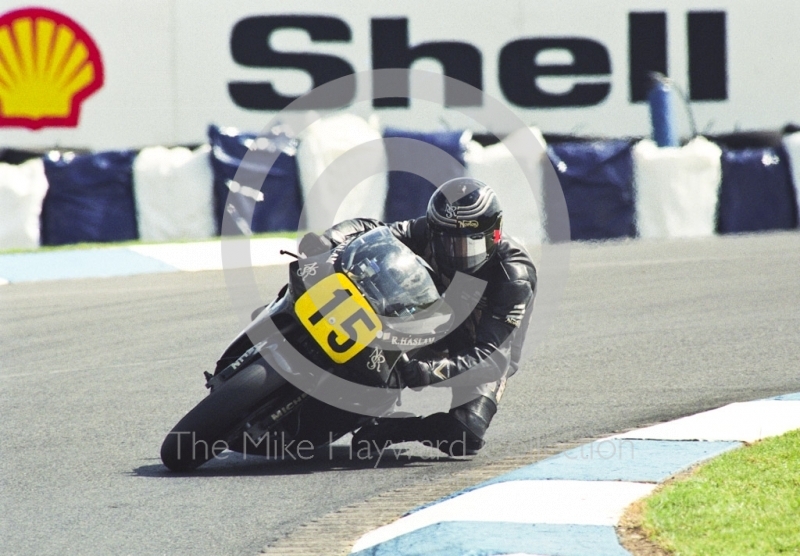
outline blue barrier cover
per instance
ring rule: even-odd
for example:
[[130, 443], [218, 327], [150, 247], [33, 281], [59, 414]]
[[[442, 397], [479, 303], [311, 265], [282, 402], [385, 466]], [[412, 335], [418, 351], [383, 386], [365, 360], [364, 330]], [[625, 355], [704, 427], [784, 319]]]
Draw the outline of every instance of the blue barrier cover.
[[[233, 222], [242, 234], [272, 231], [297, 231], [302, 207], [302, 196], [299, 183], [296, 155], [296, 142], [278, 129], [273, 133], [264, 136], [224, 129], [213, 125], [208, 127], [208, 136], [212, 149], [210, 158], [213, 170], [215, 214], [219, 233], [221, 228], [222, 218], [226, 210], [231, 214]], [[241, 167], [243, 173], [240, 177], [243, 184], [235, 184], [234, 178], [248, 149], [254, 145], [258, 147], [259, 156], [247, 165]], [[248, 183], [260, 181], [256, 176], [262, 176], [266, 174], [259, 191], [247, 186]], [[266, 168], [276, 152], [280, 153], [274, 161], [267, 175]], [[232, 190], [235, 194], [229, 196]]]
[[571, 239], [576, 240], [596, 240], [635, 236], [634, 216], [635, 212], [631, 143], [624, 140], [610, 140], [606, 141], [561, 143], [548, 146], [548, 154], [561, 184], [570, 220]]
[[113, 151], [82, 155], [54, 151], [43, 158], [49, 188], [43, 203], [41, 219], [41, 244], [46, 245], [59, 245], [83, 242], [105, 242], [133, 240], [138, 238], [135, 203], [133, 192], [132, 166], [136, 151]]
[[411, 153], [400, 145], [389, 142], [387, 146], [387, 159], [389, 168], [397, 167], [410, 168], [425, 168], [419, 172], [431, 178], [433, 182], [419, 175], [406, 171], [388, 171], [388, 187], [384, 219], [388, 222], [407, 220], [423, 216], [426, 212], [429, 198], [438, 186], [448, 180], [465, 175], [464, 158], [466, 145], [462, 141], [463, 131], [449, 131], [424, 133], [388, 128], [384, 132], [384, 138], [406, 138], [421, 141], [440, 149], [452, 157], [444, 163], [432, 153]]
[[718, 206], [717, 229], [718, 233], [731, 233], [796, 228], [798, 221], [795, 193], [791, 180], [787, 156], [782, 148], [749, 148], [738, 150], [724, 150], [722, 157], [722, 179]]

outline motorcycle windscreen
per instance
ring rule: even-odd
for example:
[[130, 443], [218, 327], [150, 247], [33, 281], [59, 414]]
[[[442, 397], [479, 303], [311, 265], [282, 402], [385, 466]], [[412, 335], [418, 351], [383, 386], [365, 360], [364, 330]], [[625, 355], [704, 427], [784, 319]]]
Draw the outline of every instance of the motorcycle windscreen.
[[387, 227], [380, 227], [357, 238], [345, 250], [342, 257], [342, 268], [359, 287], [379, 315], [390, 317], [409, 317], [435, 303], [440, 297], [425, 262], [393, 236]]

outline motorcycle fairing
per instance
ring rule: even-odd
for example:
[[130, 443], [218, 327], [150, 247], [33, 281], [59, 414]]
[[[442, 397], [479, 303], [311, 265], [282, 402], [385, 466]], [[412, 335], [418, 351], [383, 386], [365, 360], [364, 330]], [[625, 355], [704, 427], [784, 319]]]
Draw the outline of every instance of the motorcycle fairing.
[[351, 280], [346, 275], [337, 272], [326, 277], [309, 288], [295, 303], [295, 312], [300, 322], [328, 357], [337, 364], [344, 364], [360, 353], [382, 331], [382, 323], [370, 304]]

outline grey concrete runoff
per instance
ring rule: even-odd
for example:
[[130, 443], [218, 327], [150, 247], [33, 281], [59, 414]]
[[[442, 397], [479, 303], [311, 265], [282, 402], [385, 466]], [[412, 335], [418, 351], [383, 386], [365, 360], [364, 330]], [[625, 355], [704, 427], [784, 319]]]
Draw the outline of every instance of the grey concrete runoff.
[[[383, 463], [351, 461], [345, 449], [336, 450], [332, 461], [277, 463], [255, 458], [217, 461], [189, 476], [172, 476], [161, 466], [157, 451], [166, 432], [205, 395], [202, 376], [238, 329], [221, 271], [5, 285], [0, 294], [0, 554], [252, 555], [305, 523], [388, 490], [428, 482], [533, 449], [687, 415], [737, 401], [753, 400], [800, 390], [800, 232], [785, 232], [689, 240], [616, 242], [573, 245], [569, 279], [559, 315], [534, 357], [511, 381], [484, 450], [473, 461], [433, 461], [416, 457]], [[256, 270], [265, 296], [285, 281], [285, 268], [271, 267]]]

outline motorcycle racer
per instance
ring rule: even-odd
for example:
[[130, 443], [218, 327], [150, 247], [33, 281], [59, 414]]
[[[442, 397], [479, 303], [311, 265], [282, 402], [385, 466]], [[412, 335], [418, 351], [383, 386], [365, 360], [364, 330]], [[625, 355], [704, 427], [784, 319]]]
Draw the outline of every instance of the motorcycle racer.
[[[397, 222], [387, 225], [395, 236], [430, 265], [438, 279], [437, 287], [444, 292], [459, 272], [485, 282], [483, 294], [463, 321], [451, 332], [431, 346], [417, 351], [412, 359], [398, 362], [399, 370], [406, 386], [417, 388], [436, 384], [479, 367], [481, 382], [473, 386], [454, 388], [454, 406], [449, 411], [420, 417], [378, 419], [358, 430], [352, 439], [354, 447], [365, 441], [382, 448], [399, 442], [420, 441], [455, 456], [476, 454], [485, 444], [484, 436], [496, 412], [508, 378], [517, 371], [536, 289], [536, 270], [525, 248], [502, 232], [502, 210], [493, 190], [481, 181], [463, 176], [443, 183], [431, 196], [425, 216], [413, 220]], [[385, 224], [373, 219], [352, 219], [341, 222], [320, 235], [309, 233], [301, 240], [299, 250], [309, 256], [322, 253], [354, 237]]]

